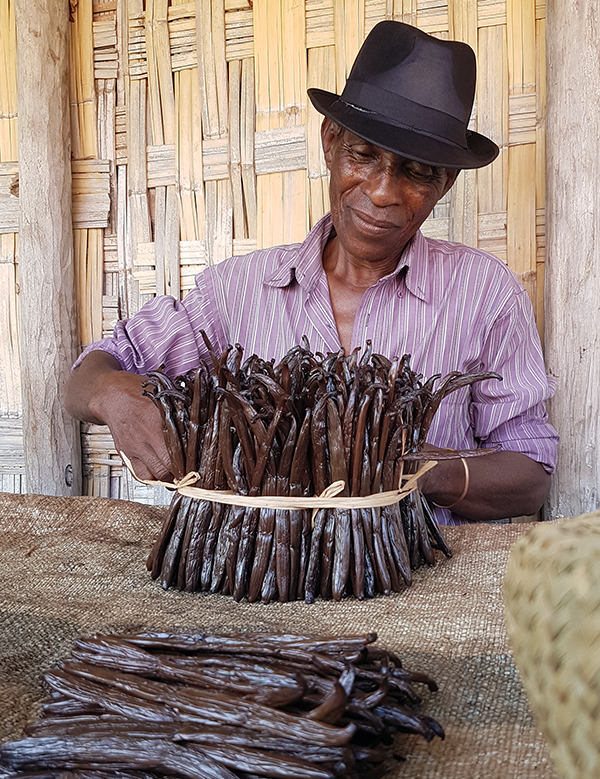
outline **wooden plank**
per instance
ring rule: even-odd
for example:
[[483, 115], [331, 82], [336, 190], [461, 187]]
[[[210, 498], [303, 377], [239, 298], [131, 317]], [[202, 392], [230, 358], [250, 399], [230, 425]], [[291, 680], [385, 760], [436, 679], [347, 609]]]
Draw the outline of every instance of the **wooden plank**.
[[19, 234], [19, 272], [29, 282], [20, 287], [20, 317], [24, 448], [28, 489], [33, 493], [56, 495], [79, 495], [81, 485], [79, 426], [63, 408], [64, 387], [76, 352], [72, 233], [70, 213], [71, 185], [69, 146], [64, 140], [69, 137], [69, 31], [68, 8], [58, 0], [48, 0], [43, 7], [21, 0], [15, 3], [17, 26], [18, 93], [20, 166], [19, 187], [21, 214]]
[[595, 99], [587, 99], [600, 93], [600, 24], [596, 4], [586, 0], [575, 9], [568, 3], [549, 3], [546, 34], [548, 70], [547, 161], [546, 221], [547, 231], [546, 282], [548, 287], [545, 331], [546, 360], [550, 374], [556, 378], [558, 388], [550, 407], [551, 418], [561, 436], [559, 467], [553, 481], [550, 498], [550, 515], [568, 517], [595, 510], [599, 507], [600, 459], [597, 452], [600, 414], [600, 363], [598, 356], [600, 265], [598, 230], [600, 163], [594, 139], [600, 135], [600, 117]]

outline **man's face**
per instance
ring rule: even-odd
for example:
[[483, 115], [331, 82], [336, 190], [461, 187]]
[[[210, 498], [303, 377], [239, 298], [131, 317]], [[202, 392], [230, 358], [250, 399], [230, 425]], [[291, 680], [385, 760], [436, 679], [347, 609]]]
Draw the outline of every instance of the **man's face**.
[[390, 261], [396, 259], [438, 202], [454, 183], [458, 171], [435, 167], [404, 158], [380, 148], [325, 119], [322, 128], [322, 138], [325, 157], [330, 173], [330, 198], [333, 223], [343, 248], [359, 260], [367, 262]]

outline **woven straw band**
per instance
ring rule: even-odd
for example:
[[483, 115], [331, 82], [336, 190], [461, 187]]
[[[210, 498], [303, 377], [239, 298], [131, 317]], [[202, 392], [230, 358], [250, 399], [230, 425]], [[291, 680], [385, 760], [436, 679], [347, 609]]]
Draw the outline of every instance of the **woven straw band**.
[[136, 480], [147, 485], [162, 486], [188, 497], [231, 505], [288, 510], [329, 508], [350, 509], [388, 506], [396, 503], [406, 497], [418, 487], [418, 479], [436, 465], [436, 461], [429, 461], [414, 474], [401, 477], [407, 480], [401, 489], [358, 497], [336, 497], [345, 487], [345, 481], [337, 481], [327, 487], [320, 496], [308, 497], [280, 496], [250, 496], [237, 494], [230, 491], [210, 490], [190, 486], [198, 480], [199, 476], [196, 472], [189, 473], [182, 479], [172, 483], [160, 481], [144, 480], [137, 477], [129, 460], [123, 453], [119, 452], [126, 466]]

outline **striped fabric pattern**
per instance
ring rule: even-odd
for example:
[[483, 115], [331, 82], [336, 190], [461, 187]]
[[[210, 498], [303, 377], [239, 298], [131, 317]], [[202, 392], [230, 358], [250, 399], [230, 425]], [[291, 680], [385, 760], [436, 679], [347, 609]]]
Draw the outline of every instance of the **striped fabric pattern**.
[[[459, 244], [425, 238], [419, 231], [404, 251], [395, 272], [379, 280], [364, 295], [355, 322], [352, 347], [363, 347], [370, 338], [374, 350], [391, 358], [410, 353], [412, 368], [426, 377], [455, 371], [493, 370], [504, 380], [488, 380], [456, 392], [442, 402], [430, 430], [429, 442], [438, 446], [457, 448], [500, 445], [502, 449], [524, 453], [553, 471], [556, 463], [558, 436], [546, 419], [545, 403], [555, 389], [545, 372], [541, 348], [528, 295], [513, 273], [495, 256]], [[306, 335], [313, 351], [339, 351], [340, 345], [321, 256], [333, 225], [328, 214], [312, 230], [303, 243], [260, 250], [243, 257], [235, 257], [207, 269], [197, 277], [195, 288], [181, 302], [169, 297], [154, 297], [131, 320], [117, 323], [113, 337], [89, 345], [76, 364], [92, 349], [104, 349], [116, 357], [124, 370], [142, 374], [163, 364], [172, 376], [191, 369], [208, 356], [200, 331], [205, 330], [217, 352], [239, 342], [247, 353], [278, 360]], [[441, 524], [455, 524], [450, 512], [437, 509]]]

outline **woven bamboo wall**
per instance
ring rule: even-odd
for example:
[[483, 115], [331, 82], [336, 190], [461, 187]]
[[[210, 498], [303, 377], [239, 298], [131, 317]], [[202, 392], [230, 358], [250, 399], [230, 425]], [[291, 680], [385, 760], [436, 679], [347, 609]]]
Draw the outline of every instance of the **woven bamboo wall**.
[[[184, 295], [201, 269], [231, 255], [274, 244], [300, 240], [328, 208], [327, 175], [319, 140], [320, 118], [306, 99], [307, 86], [340, 91], [358, 48], [375, 23], [386, 18], [409, 22], [432, 34], [467, 41], [477, 52], [479, 78], [472, 127], [494, 139], [502, 149], [499, 158], [487, 169], [462, 173], [450, 194], [437, 207], [423, 230], [429, 235], [459, 241], [494, 252], [516, 272], [533, 300], [539, 327], [543, 330], [545, 60], [544, 56], [545, 0], [173, 0], [73, 0], [71, 98], [73, 165], [73, 220], [81, 345], [110, 333], [117, 319], [129, 317], [153, 294]], [[12, 0], [0, 0], [0, 153], [0, 241], [0, 489], [18, 492], [24, 489], [18, 455], [20, 399], [18, 363], [18, 298], [16, 281], [18, 212], [17, 184], [15, 37]], [[126, 479], [106, 428], [84, 427], [83, 440], [88, 493], [146, 500], [164, 500]]]

